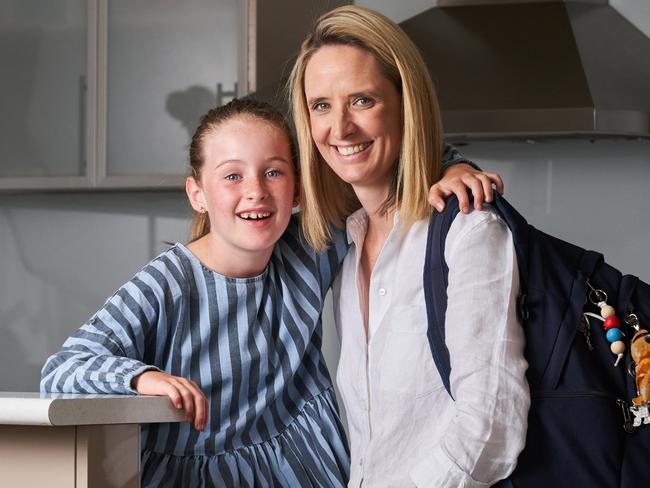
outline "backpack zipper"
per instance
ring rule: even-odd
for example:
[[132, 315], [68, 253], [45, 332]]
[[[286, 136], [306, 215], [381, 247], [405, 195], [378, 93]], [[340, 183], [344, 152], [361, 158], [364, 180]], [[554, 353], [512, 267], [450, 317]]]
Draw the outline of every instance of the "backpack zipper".
[[613, 401], [621, 408], [623, 419], [623, 430], [629, 434], [633, 433], [635, 430], [631, 416], [629, 405], [625, 400], [599, 391], [588, 391], [568, 392], [559, 392], [549, 391], [535, 392], [531, 393], [531, 398], [535, 399], [544, 398], [579, 398], [598, 397]]

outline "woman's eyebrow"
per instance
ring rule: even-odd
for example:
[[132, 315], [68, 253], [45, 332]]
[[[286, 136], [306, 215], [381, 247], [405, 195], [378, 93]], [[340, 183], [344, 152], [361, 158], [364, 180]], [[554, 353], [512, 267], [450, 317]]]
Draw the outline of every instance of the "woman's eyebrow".
[[310, 106], [323, 101], [327, 100], [327, 98], [325, 97], [314, 97], [316, 98], [311, 98], [307, 99], [307, 104]]

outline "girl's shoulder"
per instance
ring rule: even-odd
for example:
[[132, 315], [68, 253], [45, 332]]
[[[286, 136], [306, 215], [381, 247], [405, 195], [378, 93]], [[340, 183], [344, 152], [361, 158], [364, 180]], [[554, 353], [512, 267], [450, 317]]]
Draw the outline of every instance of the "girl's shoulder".
[[190, 278], [188, 271], [191, 267], [191, 253], [185, 249], [183, 245], [179, 243], [175, 243], [167, 249], [163, 251], [142, 267], [133, 277], [130, 282], [137, 282], [146, 284], [154, 288], [158, 288], [168, 290], [174, 294], [180, 291], [187, 286]]
[[330, 245], [325, 251], [319, 253], [309, 244], [302, 231], [300, 223], [299, 214], [297, 213], [292, 215], [288, 227], [275, 246], [282, 252], [289, 249], [293, 252], [303, 252], [315, 258], [320, 255], [327, 254], [344, 254], [347, 250], [347, 235], [344, 229], [340, 229], [333, 225], [330, 226], [330, 231], [332, 238]]

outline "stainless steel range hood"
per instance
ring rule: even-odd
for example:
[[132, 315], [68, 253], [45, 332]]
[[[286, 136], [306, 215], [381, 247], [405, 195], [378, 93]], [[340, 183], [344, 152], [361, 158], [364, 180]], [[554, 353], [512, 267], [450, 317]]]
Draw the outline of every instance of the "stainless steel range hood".
[[450, 137], [564, 136], [570, 135], [650, 137], [650, 40], [604, 0], [439, 0], [437, 6], [405, 21], [400, 24], [419, 47], [429, 67], [438, 91], [446, 135]]

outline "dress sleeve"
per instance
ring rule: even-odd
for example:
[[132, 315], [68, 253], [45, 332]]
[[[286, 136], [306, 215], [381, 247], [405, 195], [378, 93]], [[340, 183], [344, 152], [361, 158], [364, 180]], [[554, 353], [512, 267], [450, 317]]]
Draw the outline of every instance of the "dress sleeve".
[[478, 165], [468, 159], [459, 152], [457, 148], [449, 144], [445, 143], [443, 147], [443, 152], [441, 162], [441, 172], [443, 172], [453, 165], [462, 163], [467, 164], [480, 171], [482, 170]]
[[59, 351], [48, 358], [42, 369], [40, 387], [42, 392], [137, 394], [131, 387], [131, 379], [147, 370], [158, 370], [158, 368], [145, 363], [145, 349], [149, 336], [153, 335], [155, 341], [155, 330], [160, 316], [165, 316], [162, 294], [154, 277], [146, 268], [124, 285], [80, 328], [66, 340]]
[[331, 230], [332, 240], [329, 248], [325, 251], [318, 254], [318, 259], [320, 275], [321, 289], [324, 296], [330, 288], [333, 282], [336, 277], [348, 250], [349, 245], [347, 241], [347, 235], [345, 231], [334, 226], [331, 226]]
[[527, 365], [524, 355], [524, 334], [516, 315], [516, 298], [520, 287], [516, 256], [509, 229], [493, 211], [481, 212], [475, 211], [468, 215], [460, 214], [453, 223], [447, 238], [445, 257], [449, 267], [448, 304], [446, 315], [446, 342], [450, 355], [451, 367], [450, 384], [454, 402], [454, 415], [440, 443], [434, 446], [415, 466], [410, 474], [417, 487], [486, 487], [508, 476], [514, 470], [518, 456], [525, 444], [530, 397], [525, 375]]

